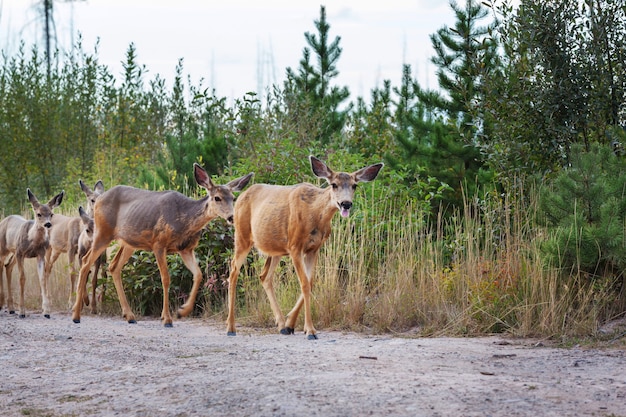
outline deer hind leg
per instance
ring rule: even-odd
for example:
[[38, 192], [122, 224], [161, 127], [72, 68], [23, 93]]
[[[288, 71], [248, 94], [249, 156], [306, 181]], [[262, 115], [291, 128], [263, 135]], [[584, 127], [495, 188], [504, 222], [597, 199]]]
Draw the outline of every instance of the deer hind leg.
[[201, 269], [199, 267], [193, 250], [184, 251], [179, 253], [185, 265], [193, 275], [193, 283], [191, 291], [187, 300], [179, 309], [177, 313], [178, 318], [185, 317], [191, 313], [193, 309], [199, 288], [203, 278]]
[[303, 257], [297, 256], [292, 258], [297, 275], [300, 281], [301, 289], [301, 293], [296, 303], [291, 311], [287, 314], [286, 328], [294, 328], [301, 308], [304, 306], [305, 311], [304, 326], [304, 330], [309, 340], [313, 340], [317, 339], [316, 331], [313, 325], [311, 312], [310, 301], [311, 294], [314, 278], [314, 271], [317, 260], [317, 252], [306, 253]]
[[273, 257], [267, 257], [264, 268], [260, 276], [260, 279], [263, 287], [269, 300], [271, 308], [274, 314], [275, 321], [281, 334], [293, 334], [293, 328], [285, 328], [285, 318], [276, 299], [273, 283], [273, 278], [274, 272], [281, 258], [280, 256], [275, 256]]
[[[124, 292], [121, 274], [123, 267], [131, 256], [135, 249], [133, 248], [122, 244], [111, 263], [109, 269], [112, 276], [118, 298], [122, 311], [122, 316], [126, 319], [128, 323], [132, 324], [136, 323], [136, 319], [130, 307]], [[81, 281], [82, 279], [82, 269], [81, 271]]]
[[[54, 249], [50, 246], [46, 251], [45, 256], [44, 269], [44, 273], [47, 277], [51, 276], [52, 270], [55, 263], [62, 252], [58, 251]], [[68, 300], [68, 307], [71, 307], [72, 303], [72, 297], [75, 290], [74, 283], [72, 281], [70, 275], [70, 286]]]
[[227, 330], [227, 336], [236, 336], [235, 323], [235, 304], [237, 291], [236, 289], [239, 272], [241, 267], [245, 261], [248, 253], [253, 245], [249, 242], [236, 241], [235, 248], [235, 254], [231, 262], [230, 269], [228, 291], [228, 307]]
[[7, 287], [6, 285], [7, 290], [7, 294], [6, 298], [7, 304], [7, 308], [10, 314], [15, 314], [14, 302], [12, 292], [12, 275], [13, 267], [15, 266], [16, 260], [15, 256], [10, 255], [12, 256], [8, 263], [4, 266], [5, 268]]
[[[94, 274], [92, 278], [92, 289], [91, 306], [91, 310], [92, 314], [97, 314], [97, 297], [96, 293], [98, 277], [98, 273], [102, 264], [102, 256], [99, 256], [94, 265]], [[103, 270], [104, 273], [104, 267]]]
[[167, 250], [160, 248], [153, 250], [160, 273], [163, 292], [163, 304], [161, 316], [161, 319], [165, 327], [172, 327], [173, 325], [172, 319], [169, 306], [169, 290], [171, 281], [167, 264]]
[[[73, 247], [68, 252], [68, 260], [70, 268], [70, 296], [68, 301], [68, 305], [71, 306], [72, 304], [72, 297], [73, 293], [78, 292], [76, 291], [77, 271], [77, 247]], [[83, 301], [85, 305], [89, 305], [89, 301], [85, 291]]]

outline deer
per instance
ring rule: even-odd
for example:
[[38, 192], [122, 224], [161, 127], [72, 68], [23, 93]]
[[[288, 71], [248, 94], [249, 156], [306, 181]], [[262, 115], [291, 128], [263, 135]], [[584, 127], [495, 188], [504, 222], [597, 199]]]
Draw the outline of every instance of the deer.
[[161, 319], [165, 327], [173, 327], [169, 306], [169, 294], [170, 279], [166, 255], [170, 253], [178, 253], [189, 271], [193, 273], [193, 282], [191, 291], [187, 300], [177, 311], [178, 318], [185, 317], [191, 313], [202, 278], [202, 273], [195, 256], [195, 249], [199, 242], [203, 228], [212, 220], [219, 216], [231, 224], [233, 219], [234, 193], [242, 190], [250, 182], [253, 172], [233, 180], [224, 185], [215, 185], [205, 170], [198, 164], [194, 162], [194, 176], [197, 183], [206, 190], [207, 194], [204, 198], [198, 200], [192, 199], [176, 191], [150, 191], [123, 185], [116, 186], [104, 192], [95, 202], [94, 211], [95, 228], [92, 243], [83, 260], [83, 264], [80, 270], [77, 299], [73, 308], [72, 319], [74, 323], [80, 323], [85, 287], [90, 268], [113, 240], [118, 241], [119, 249], [110, 264], [109, 271], [113, 278], [116, 291], [122, 310], [122, 316], [130, 323], [136, 323], [136, 318], [129, 305], [124, 292], [121, 276], [121, 270], [136, 249], [148, 250], [154, 253], [159, 270], [163, 289], [163, 303]]
[[[88, 187], [82, 180], [79, 180], [79, 184], [87, 199], [87, 210], [85, 211], [81, 205], [79, 208], [79, 217], [81, 218], [82, 226], [78, 241], [78, 260], [79, 270], [82, 266], [83, 258], [90, 247], [93, 237], [94, 224], [93, 219], [93, 213], [96, 199], [105, 191], [103, 182], [99, 179], [95, 184], [93, 190]], [[87, 295], [83, 301], [86, 306], [91, 306], [91, 311], [94, 315], [97, 311], [97, 299], [96, 294], [98, 273], [101, 271], [102, 279], [106, 281], [106, 270], [107, 252], [104, 252], [95, 262], [93, 267], [92, 288], [92, 292], [91, 303]], [[85, 295], [87, 294], [85, 288]]]
[[[0, 266], [5, 265], [8, 292], [7, 306], [10, 313], [15, 314], [11, 292], [11, 279], [13, 267], [17, 264], [19, 273], [20, 292], [19, 309], [19, 317], [24, 319], [26, 315], [24, 301], [25, 280], [24, 258], [37, 258], [37, 269], [41, 292], [43, 313], [45, 318], [50, 318], [50, 304], [48, 290], [48, 277], [46, 265], [46, 253], [49, 246], [49, 236], [50, 230], [53, 226], [53, 210], [61, 204], [64, 196], [64, 191], [62, 191], [45, 204], [41, 204], [28, 187], [27, 195], [34, 213], [34, 220], [27, 220], [19, 215], [11, 215], [0, 221]], [[0, 300], [4, 300], [4, 296], [0, 294]], [[0, 281], [2, 278], [0, 269]]]
[[[46, 273], [50, 276], [52, 269], [58, 258], [63, 253], [67, 253], [70, 270], [70, 287], [68, 299], [68, 306], [72, 306], [73, 302], [72, 297], [76, 290], [75, 284], [78, 272], [77, 262], [78, 252], [78, 243], [79, 237], [82, 231], [82, 221], [80, 217], [68, 216], [57, 214], [53, 220], [53, 227], [50, 232], [50, 244], [46, 256]], [[90, 209], [99, 195], [105, 190], [102, 181], [97, 181], [93, 191], [79, 179], [79, 185], [87, 198], [88, 206]], [[87, 298], [83, 301], [88, 305], [90, 300]]]
[[[79, 215], [83, 225], [81, 233], [78, 240], [78, 257], [79, 267], [82, 267], [84, 257], [90, 248], [93, 240], [93, 235], [95, 227], [94, 221], [88, 212], [84, 210], [82, 206], [79, 206]], [[101, 255], [94, 263], [94, 274], [92, 278], [92, 292], [91, 303], [85, 289], [84, 291], [85, 297], [82, 302], [87, 306], [91, 306], [91, 311], [93, 314], [97, 313], [97, 297], [96, 293], [97, 287], [97, 279], [99, 271], [101, 272], [103, 280], [106, 280], [106, 272], [104, 266], [107, 254], [105, 250]], [[85, 285], [86, 287], [87, 280], [85, 280]]]
[[[329, 187], [323, 188], [307, 183], [288, 186], [261, 184], [255, 184], [242, 193], [236, 201], [234, 223], [235, 235], [234, 254], [229, 268], [227, 336], [235, 336], [235, 310], [236, 288], [239, 272], [250, 250], [254, 247], [267, 258], [260, 276], [260, 280], [268, 298], [276, 323], [281, 334], [288, 335], [293, 333], [300, 310], [304, 305], [304, 331], [310, 341], [318, 338], [313, 324], [310, 306], [311, 292], [319, 250], [330, 235], [332, 218], [337, 211], [344, 217], [348, 217], [353, 204], [353, 198], [358, 183], [373, 181], [385, 164], [381, 163], [370, 165], [351, 173], [333, 171], [322, 161], [311, 155], [309, 159], [314, 175], [327, 181]], [[302, 291], [296, 303], [285, 319], [277, 302], [273, 286], [273, 273], [283, 256], [290, 256]]]

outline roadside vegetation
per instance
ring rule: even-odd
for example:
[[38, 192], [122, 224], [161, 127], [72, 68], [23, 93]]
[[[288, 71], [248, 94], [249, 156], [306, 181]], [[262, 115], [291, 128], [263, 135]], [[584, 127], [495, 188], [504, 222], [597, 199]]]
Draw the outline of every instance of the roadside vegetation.
[[[426, 90], [415, 81], [409, 64], [397, 70], [403, 74], [400, 86], [386, 81], [366, 97], [351, 98], [349, 90], [333, 82], [341, 68], [341, 45], [324, 8], [304, 37], [305, 49], [299, 65], [285, 70], [285, 81], [258, 96], [252, 92], [230, 103], [204, 86], [187, 83], [181, 59], [175, 80], [147, 79], [132, 43], [125, 54], [125, 74], [120, 81], [80, 42], [70, 51], [57, 51], [51, 67], [37, 45], [24, 45], [15, 56], [4, 57], [0, 71], [0, 214], [28, 213], [25, 196], [27, 186], [46, 198], [64, 189], [67, 195], [58, 212], [78, 216], [78, 206], [86, 204], [78, 183], [102, 180], [107, 189], [120, 183], [154, 190], [172, 189], [200, 199], [191, 166], [197, 161], [221, 183], [253, 171], [255, 182], [282, 184], [315, 182], [306, 158], [311, 154], [346, 172], [381, 160], [387, 164], [375, 182], [359, 185], [351, 218], [334, 218], [332, 235], [321, 250], [313, 293], [313, 316], [317, 327], [399, 333], [417, 327], [423, 335], [472, 335], [501, 332], [522, 336], [573, 337], [596, 335], [600, 325], [626, 315], [626, 156], [623, 149], [626, 139], [626, 11], [622, 1], [522, 0], [519, 9], [469, 0], [450, 4], [458, 22], [431, 35], [438, 71], [438, 90]], [[226, 318], [226, 285], [233, 242], [233, 230], [219, 218], [209, 224], [196, 251], [204, 276], [203, 288], [193, 314]], [[160, 315], [162, 294], [158, 269], [151, 253], [137, 251], [124, 269], [124, 285], [134, 311], [144, 315]], [[272, 327], [274, 318], [258, 278], [264, 261], [251, 253], [239, 279], [238, 316], [248, 324]], [[284, 310], [289, 311], [301, 289], [287, 257], [275, 275], [277, 297]], [[172, 311], [184, 303], [192, 277], [179, 257], [170, 256]], [[67, 308], [68, 266], [58, 261], [52, 280], [51, 295], [57, 308]], [[112, 281], [101, 279], [103, 314], [120, 314]], [[29, 309], [40, 305], [36, 279], [30, 279]]]

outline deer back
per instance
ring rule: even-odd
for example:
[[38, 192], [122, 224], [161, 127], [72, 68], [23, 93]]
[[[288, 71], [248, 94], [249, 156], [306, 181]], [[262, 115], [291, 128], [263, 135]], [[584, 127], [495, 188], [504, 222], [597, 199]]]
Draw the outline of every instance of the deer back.
[[49, 235], [50, 245], [62, 252], [68, 252], [72, 248], [77, 246], [79, 236], [81, 232], [81, 219], [78, 217], [71, 217], [60, 214], [55, 214], [51, 220], [52, 227], [50, 227]]

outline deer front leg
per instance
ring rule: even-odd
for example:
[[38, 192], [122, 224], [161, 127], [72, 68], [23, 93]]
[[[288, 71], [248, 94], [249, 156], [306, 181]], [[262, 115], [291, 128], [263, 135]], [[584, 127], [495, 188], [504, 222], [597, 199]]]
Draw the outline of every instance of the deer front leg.
[[5, 268], [4, 263], [4, 259], [0, 259], [0, 311], [4, 304], [5, 297], [4, 292], [4, 282], [3, 275]]
[[19, 314], [19, 318], [26, 318], [24, 300], [25, 284], [26, 280], [24, 270], [23, 262], [23, 258], [17, 260], [20, 287]]
[[[111, 263], [109, 269], [112, 276], [118, 298], [122, 311], [123, 318], [125, 318], [128, 323], [132, 324], [136, 323], [136, 319], [130, 307], [124, 292], [121, 274], [122, 269], [134, 251], [134, 249], [125, 245], [121, 245], [120, 248]], [[82, 278], [82, 272], [81, 275], [81, 283], [83, 283]]]
[[274, 314], [275, 321], [281, 334], [288, 335], [293, 333], [295, 329], [285, 327], [285, 318], [276, 299], [273, 283], [273, 278], [274, 272], [279, 263], [281, 256], [277, 256], [273, 257], [267, 257], [264, 268], [260, 276], [260, 279], [263, 287], [269, 300], [271, 308]]
[[40, 284], [41, 295], [42, 299], [42, 306], [44, 317], [50, 318], [50, 307], [49, 294], [48, 287], [49, 275], [46, 270], [45, 259], [45, 255], [37, 257], [37, 267]]
[[317, 339], [316, 331], [313, 325], [311, 313], [310, 299], [313, 277], [313, 271], [316, 263], [317, 253], [310, 253], [304, 256], [292, 256], [295, 270], [300, 282], [301, 290], [301, 295], [298, 301], [288, 316], [286, 326], [294, 326], [301, 306], [303, 305], [305, 310], [304, 325], [304, 331], [310, 341]]
[[154, 249], [154, 252], [160, 273], [162, 283], [163, 293], [163, 306], [162, 308], [161, 319], [165, 327], [172, 327], [173, 325], [172, 318], [170, 313], [169, 304], [169, 291], [171, 279], [169, 274], [167, 265], [166, 250], [162, 249]]
[[236, 336], [235, 321], [235, 307], [237, 290], [236, 289], [240, 269], [244, 262], [250, 247], [248, 247], [246, 251], [239, 251], [235, 250], [235, 254], [231, 262], [230, 269], [228, 289], [228, 306], [227, 329], [227, 336]]

